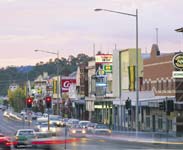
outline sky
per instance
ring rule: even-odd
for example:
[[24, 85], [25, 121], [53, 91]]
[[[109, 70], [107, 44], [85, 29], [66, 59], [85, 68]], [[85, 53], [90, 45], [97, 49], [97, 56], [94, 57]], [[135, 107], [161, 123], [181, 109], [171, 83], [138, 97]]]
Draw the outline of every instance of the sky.
[[35, 52], [34, 49], [49, 51], [57, 53], [59, 51], [59, 57], [63, 57], [67, 58], [70, 55], [76, 56], [80, 53], [84, 53], [90, 56], [94, 55], [94, 52], [101, 51], [104, 53], [111, 53], [115, 48], [120, 49], [135, 48], [136, 36], [136, 27], [135, 29], [136, 21], [135, 17], [105, 11], [95, 12], [94, 9], [99, 8], [106, 9], [128, 13], [135, 14], [138, 8], [138, 16], [139, 48], [141, 48], [143, 53], [149, 53], [151, 49], [152, 44], [157, 42], [157, 36], [160, 52], [165, 53], [180, 51], [183, 47], [183, 34], [175, 31], [178, 28], [183, 27], [182, 21], [183, 15], [183, 0], [0, 0], [0, 18], [1, 22], [0, 27], [0, 67], [34, 65], [40, 61], [47, 62], [50, 58], [54, 59], [58, 55], [41, 52]]

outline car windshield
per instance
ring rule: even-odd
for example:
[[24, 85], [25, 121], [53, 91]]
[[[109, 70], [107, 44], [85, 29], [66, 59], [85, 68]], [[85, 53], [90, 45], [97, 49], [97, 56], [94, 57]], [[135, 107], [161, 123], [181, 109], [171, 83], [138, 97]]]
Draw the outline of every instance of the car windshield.
[[35, 133], [32, 131], [21, 131], [20, 130], [19, 135], [26, 135], [24, 136], [29, 135], [33, 135]]
[[99, 129], [107, 129], [109, 128], [105, 125], [97, 125], [96, 128]]

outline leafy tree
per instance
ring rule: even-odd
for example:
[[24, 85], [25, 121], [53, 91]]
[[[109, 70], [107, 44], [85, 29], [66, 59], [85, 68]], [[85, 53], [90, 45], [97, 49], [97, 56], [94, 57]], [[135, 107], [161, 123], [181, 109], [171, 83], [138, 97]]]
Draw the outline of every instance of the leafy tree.
[[26, 96], [25, 95], [24, 89], [20, 88], [18, 88], [14, 91], [8, 90], [8, 96], [10, 105], [12, 106], [15, 112], [20, 112], [24, 107], [25, 109], [25, 102], [26, 104], [25, 100]]

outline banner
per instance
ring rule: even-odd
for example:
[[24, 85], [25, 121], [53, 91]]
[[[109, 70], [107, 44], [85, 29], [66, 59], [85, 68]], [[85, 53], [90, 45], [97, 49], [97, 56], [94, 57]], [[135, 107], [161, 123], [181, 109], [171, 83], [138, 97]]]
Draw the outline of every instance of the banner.
[[56, 94], [57, 92], [57, 80], [53, 80], [53, 94]]
[[75, 79], [71, 78], [70, 79], [68, 78], [66, 79], [62, 79], [61, 81], [62, 87], [61, 85], [62, 89], [62, 93], [67, 92], [69, 92], [69, 88], [71, 84], [76, 84], [76, 79], [74, 78]]
[[135, 66], [128, 66], [129, 78], [129, 90], [131, 91], [135, 91]]

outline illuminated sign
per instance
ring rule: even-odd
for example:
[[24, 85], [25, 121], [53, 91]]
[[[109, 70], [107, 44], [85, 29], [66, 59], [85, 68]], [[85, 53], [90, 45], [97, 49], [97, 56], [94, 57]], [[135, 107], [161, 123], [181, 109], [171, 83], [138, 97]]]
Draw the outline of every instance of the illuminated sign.
[[101, 55], [96, 55], [95, 58], [96, 63], [112, 63], [112, 54], [99, 54]]
[[183, 71], [173, 71], [172, 73], [172, 77], [175, 78], [183, 78]]
[[175, 68], [179, 69], [183, 69], [183, 53], [179, 53], [174, 56], [172, 61]]
[[103, 66], [103, 70], [107, 73], [112, 73], [112, 64], [104, 64]]

